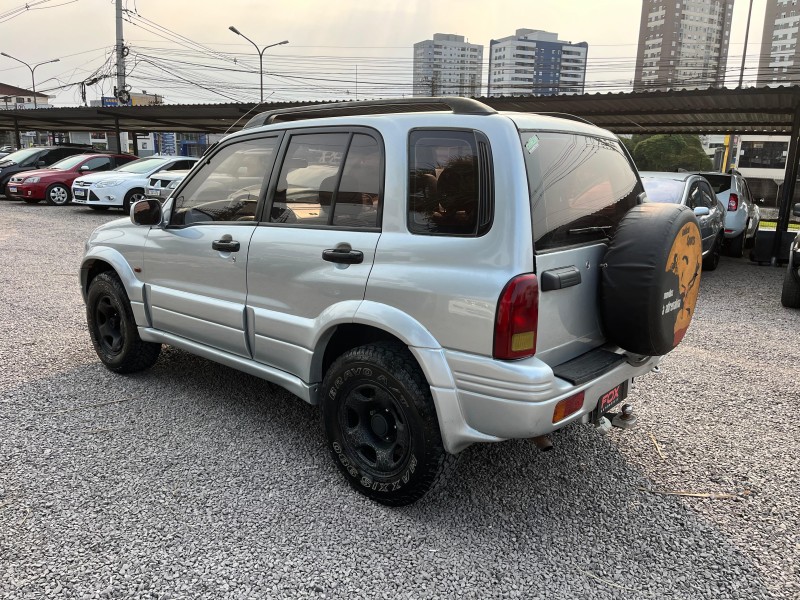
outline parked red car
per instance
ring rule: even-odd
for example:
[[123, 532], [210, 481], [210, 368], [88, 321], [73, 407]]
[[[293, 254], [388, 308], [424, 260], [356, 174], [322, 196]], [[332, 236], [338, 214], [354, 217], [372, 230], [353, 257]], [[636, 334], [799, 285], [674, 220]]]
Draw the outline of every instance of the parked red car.
[[95, 153], [70, 156], [44, 169], [25, 171], [11, 177], [5, 191], [6, 198], [20, 200], [33, 204], [45, 199], [49, 204], [61, 206], [71, 203], [71, 185], [76, 178], [85, 174], [112, 170], [136, 159], [136, 156], [120, 154], [99, 154]]

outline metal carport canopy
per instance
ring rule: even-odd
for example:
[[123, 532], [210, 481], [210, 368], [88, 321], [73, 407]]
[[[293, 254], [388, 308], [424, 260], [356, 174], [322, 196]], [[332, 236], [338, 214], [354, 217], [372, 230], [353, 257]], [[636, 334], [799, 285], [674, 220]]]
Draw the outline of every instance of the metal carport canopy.
[[[790, 141], [777, 229], [780, 233], [787, 231], [797, 175], [798, 143], [800, 136], [800, 86], [736, 89], [717, 88], [691, 90], [547, 96], [484, 97], [479, 100], [499, 111], [562, 113], [578, 116], [618, 134], [690, 133], [695, 134], [755, 134], [790, 135]], [[57, 108], [0, 111], [0, 130], [95, 131], [128, 132], [197, 132], [222, 133], [241, 128], [251, 116], [263, 111], [319, 103], [315, 102], [288, 102], [257, 105], [225, 104]], [[779, 251], [781, 235], [776, 235], [772, 257], [774, 263]], [[397, 110], [421, 110], [411, 106]]]
[[[800, 105], [800, 86], [767, 88], [719, 89], [547, 96], [486, 97], [477, 99], [499, 111], [554, 112], [576, 115], [619, 134], [689, 133], [700, 134], [790, 134], [795, 113]], [[23, 130], [70, 131], [117, 131], [144, 132], [197, 132], [220, 133], [243, 126], [248, 117], [262, 111], [319, 103], [315, 102], [287, 102], [283, 103], [266, 103], [257, 108], [249, 104], [217, 104], [58, 108], [7, 110], [0, 111], [0, 130], [14, 131], [18, 127]]]

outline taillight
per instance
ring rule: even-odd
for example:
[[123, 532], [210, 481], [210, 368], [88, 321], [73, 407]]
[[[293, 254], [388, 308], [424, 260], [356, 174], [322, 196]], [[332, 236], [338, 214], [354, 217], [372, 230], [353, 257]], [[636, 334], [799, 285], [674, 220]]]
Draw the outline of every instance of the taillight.
[[556, 423], [564, 419], [578, 411], [583, 407], [585, 392], [582, 391], [574, 395], [558, 402], [553, 412], [552, 422]]
[[495, 326], [493, 356], [497, 359], [506, 360], [526, 358], [534, 355], [536, 350], [536, 339], [538, 324], [538, 303], [539, 297], [538, 282], [536, 276], [532, 274], [518, 276], [508, 282], [500, 296], [498, 303]]
[[728, 207], [728, 211], [738, 211], [738, 203], [739, 201], [737, 193], [730, 193], [729, 198]]

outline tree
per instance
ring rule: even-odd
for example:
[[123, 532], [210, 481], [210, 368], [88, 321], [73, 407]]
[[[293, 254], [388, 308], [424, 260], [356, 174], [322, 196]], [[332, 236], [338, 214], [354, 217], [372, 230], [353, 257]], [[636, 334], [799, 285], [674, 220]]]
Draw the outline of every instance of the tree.
[[638, 170], [665, 171], [676, 171], [680, 169], [691, 171], [703, 171], [712, 169], [712, 161], [705, 154], [698, 136], [690, 135], [666, 135], [662, 134], [649, 137], [637, 142], [632, 154]]

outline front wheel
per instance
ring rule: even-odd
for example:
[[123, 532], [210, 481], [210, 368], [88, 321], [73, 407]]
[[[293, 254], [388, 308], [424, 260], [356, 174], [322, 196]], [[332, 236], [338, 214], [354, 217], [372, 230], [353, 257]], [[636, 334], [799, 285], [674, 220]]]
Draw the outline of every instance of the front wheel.
[[456, 461], [456, 456], [447, 453], [444, 449], [429, 384], [408, 349], [397, 343], [382, 342], [355, 348], [340, 356], [327, 371], [322, 384], [322, 417], [330, 452], [337, 466], [353, 488], [379, 503], [390, 506], [403, 506], [417, 501], [443, 480], [443, 476]]
[[63, 184], [54, 184], [49, 186], [46, 192], [45, 196], [47, 203], [51, 205], [62, 206], [69, 204], [71, 200], [70, 192]]
[[137, 202], [146, 198], [143, 190], [139, 189], [133, 189], [127, 193], [123, 201], [122, 210], [127, 216], [130, 212], [130, 207]]
[[148, 368], [156, 362], [161, 349], [160, 344], [141, 341], [126, 292], [117, 275], [111, 272], [104, 272], [95, 277], [90, 284], [87, 296], [87, 322], [92, 343], [100, 359], [109, 370], [122, 374], [140, 371]]

